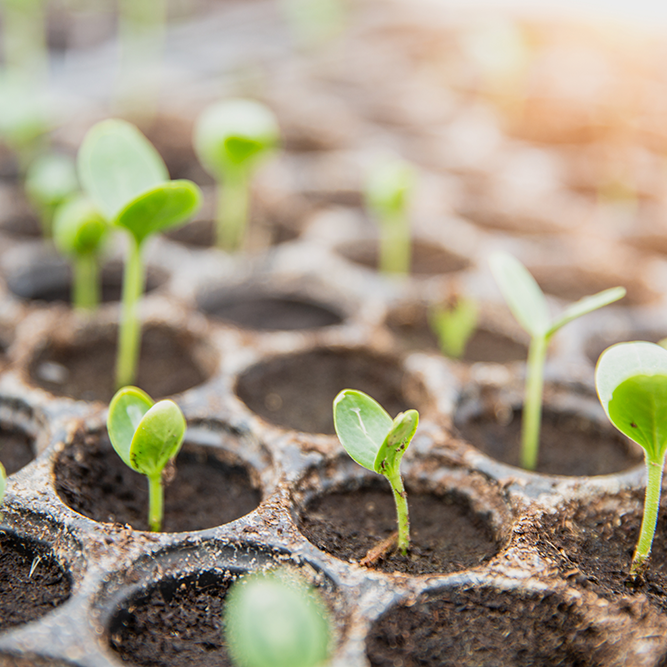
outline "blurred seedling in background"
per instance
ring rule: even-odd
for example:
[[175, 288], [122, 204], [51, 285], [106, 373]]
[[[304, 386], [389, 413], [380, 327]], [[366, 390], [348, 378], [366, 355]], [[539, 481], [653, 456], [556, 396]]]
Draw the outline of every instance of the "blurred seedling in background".
[[643, 517], [639, 537], [630, 568], [628, 583], [640, 582], [647, 569], [659, 511], [662, 478], [667, 441], [667, 350], [656, 344], [645, 342], [629, 342], [614, 345], [603, 352], [597, 363], [595, 377], [597, 391], [604, 410], [612, 423], [623, 433], [644, 449], [647, 475]]
[[348, 9], [344, 0], [281, 0], [281, 6], [290, 28], [297, 42], [306, 49], [315, 49], [332, 41], [343, 32], [346, 24]]
[[2, 11], [2, 39], [5, 68], [13, 74], [22, 79], [27, 83], [35, 83], [46, 76], [48, 68], [48, 57], [47, 53], [45, 23], [46, 4], [45, 0], [2, 0], [0, 4]]
[[218, 247], [231, 252], [238, 250], [242, 246], [249, 217], [251, 180], [258, 167], [277, 150], [280, 135], [277, 121], [271, 110], [258, 102], [242, 99], [233, 99], [219, 102], [207, 107], [198, 118], [194, 133], [194, 148], [201, 163], [217, 184], [216, 243]]
[[366, 182], [364, 192], [366, 205], [378, 222], [380, 235], [379, 259], [378, 266], [381, 272], [391, 274], [409, 274], [411, 259], [411, 233], [409, 215], [409, 207], [416, 180], [415, 170], [409, 163], [398, 159], [392, 159], [381, 163], [372, 170]]
[[505, 252], [497, 252], [490, 257], [490, 264], [493, 275], [513, 315], [531, 337], [528, 356], [522, 423], [520, 464], [523, 468], [534, 470], [537, 464], [541, 422], [544, 368], [548, 345], [553, 335], [563, 326], [574, 319], [617, 301], [625, 296], [626, 289], [619, 287], [608, 289], [594, 295], [585, 297], [566, 307], [556, 320], [551, 319], [546, 298], [532, 275], [516, 258]]
[[39, 214], [43, 236], [47, 238], [51, 237], [54, 212], [62, 203], [76, 192], [79, 188], [74, 159], [67, 155], [56, 153], [45, 153], [31, 162], [26, 173], [25, 188], [29, 199]]
[[101, 213], [113, 226], [123, 228], [128, 234], [129, 240], [123, 280], [122, 305], [116, 373], [116, 386], [120, 387], [134, 383], [138, 363], [141, 329], [137, 308], [145, 286], [145, 266], [142, 253], [147, 240], [157, 233], [184, 223], [200, 207], [201, 191], [193, 182], [186, 180], [171, 180], [164, 162], [154, 147], [136, 127], [122, 120], [110, 119], [98, 123], [87, 134], [78, 153], [78, 172], [83, 189]]
[[440, 349], [444, 355], [458, 360], [463, 357], [468, 342], [476, 330], [479, 317], [477, 302], [469, 298], [454, 297], [449, 303], [441, 305], [435, 303], [429, 308], [428, 317], [430, 327], [437, 337]]
[[230, 656], [237, 667], [317, 667], [325, 664], [330, 650], [331, 636], [329, 613], [319, 593], [299, 574], [291, 569], [283, 568], [275, 570], [245, 575], [236, 581], [226, 596], [224, 618], [224, 632]]
[[148, 477], [149, 495], [148, 523], [150, 531], [160, 531], [163, 517], [163, 492], [162, 475], [168, 463], [176, 457], [183, 442], [186, 426], [186, 421], [180, 409], [173, 401], [163, 400], [156, 403], [143, 391], [135, 387], [124, 387], [115, 394], [110, 404], [107, 421], [107, 428], [112, 446], [127, 466]]
[[101, 292], [100, 273], [100, 257], [105, 240], [109, 232], [109, 225], [89, 199], [79, 195], [65, 202], [56, 210], [53, 223], [53, 239], [57, 249], [71, 260], [72, 268], [72, 304], [76, 309], [92, 311], [99, 305]]
[[406, 555], [410, 543], [408, 502], [400, 473], [400, 462], [417, 429], [419, 416], [417, 411], [413, 409], [399, 413], [393, 420], [388, 414], [375, 400], [361, 391], [347, 389], [340, 392], [334, 400], [333, 406], [334, 426], [340, 442], [352, 459], [365, 468], [386, 477], [391, 486], [396, 507], [398, 528], [397, 545], [401, 554]]

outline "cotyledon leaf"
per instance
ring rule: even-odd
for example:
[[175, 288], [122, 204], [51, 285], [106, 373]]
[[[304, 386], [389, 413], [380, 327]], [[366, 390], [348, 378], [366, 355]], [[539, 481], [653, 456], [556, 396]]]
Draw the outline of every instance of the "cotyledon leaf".
[[107, 427], [112, 446], [121, 458], [129, 467], [134, 468], [130, 458], [130, 451], [135, 432], [143, 417], [154, 404], [150, 396], [137, 387], [128, 386], [117, 392], [110, 403], [107, 421]]

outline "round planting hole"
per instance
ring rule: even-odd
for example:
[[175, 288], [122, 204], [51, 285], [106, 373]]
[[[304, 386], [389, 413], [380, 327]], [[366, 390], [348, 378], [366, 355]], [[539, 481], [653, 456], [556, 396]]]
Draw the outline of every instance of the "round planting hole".
[[[441, 496], [430, 493], [413, 493], [406, 484], [409, 504], [411, 547], [407, 557], [394, 552], [381, 555], [369, 565], [384, 572], [401, 572], [414, 575], [455, 572], [474, 567], [494, 556], [498, 552], [499, 546], [485, 517], [473, 511], [468, 500], [462, 494], [450, 493]], [[384, 486], [379, 479], [355, 490], [330, 492], [313, 498], [300, 513], [299, 520], [300, 527], [307, 539], [323, 550], [343, 560], [360, 562], [396, 529], [396, 509], [389, 485]]]
[[591, 654], [599, 634], [577, 611], [572, 604], [563, 600], [553, 593], [540, 594], [504, 592], [488, 587], [468, 587], [443, 591], [424, 596], [413, 606], [395, 606], [375, 622], [368, 635], [366, 653], [372, 667], [495, 667], [499, 666], [526, 667], [560, 667], [564, 666], [597, 667], [602, 665]]
[[332, 410], [333, 401], [338, 392], [347, 388], [359, 389], [370, 395], [384, 407], [391, 416], [411, 408], [419, 408], [424, 401], [424, 388], [406, 375], [396, 359], [373, 354], [364, 350], [345, 350], [319, 349], [303, 353], [281, 356], [253, 366], [241, 375], [237, 382], [236, 393], [251, 410], [268, 421], [277, 425], [306, 432], [330, 434], [334, 433]]
[[[553, 411], [547, 408], [543, 411], [538, 460], [536, 472], [556, 475], [585, 476], [603, 475], [621, 472], [641, 463], [643, 459], [642, 450], [628, 439], [610, 427], [604, 427], [586, 417]], [[461, 437], [492, 458], [514, 466], [519, 466], [522, 415], [520, 410], [515, 410], [509, 423], [500, 422], [488, 414], [479, 415], [457, 425]]]
[[[186, 441], [176, 460], [174, 477], [165, 487], [163, 532], [176, 532], [205, 529], [230, 522], [253, 511], [261, 502], [261, 491], [253, 478], [256, 474], [247, 465], [225, 450], [197, 445]], [[92, 433], [82, 434], [59, 454], [55, 464], [56, 491], [64, 503], [76, 511], [97, 521], [127, 524], [138, 530], [147, 530], [148, 484], [145, 477], [126, 466], [111, 446], [107, 437]]]
[[[56, 395], [82, 400], [109, 402], [115, 393], [115, 370], [117, 343], [117, 327], [111, 327], [105, 331], [91, 329], [85, 332], [75, 341], [49, 343], [29, 364], [29, 376], [34, 383]], [[205, 382], [209, 376], [203, 369], [203, 364], [196, 359], [199, 343], [189, 332], [160, 324], [149, 324], [143, 328], [139, 364], [136, 384], [147, 392], [154, 400], [179, 393]], [[214, 369], [216, 364], [210, 363], [207, 367]]]
[[50, 552], [48, 545], [4, 531], [0, 531], [0, 631], [38, 619], [64, 602], [70, 597], [71, 587], [71, 578]]

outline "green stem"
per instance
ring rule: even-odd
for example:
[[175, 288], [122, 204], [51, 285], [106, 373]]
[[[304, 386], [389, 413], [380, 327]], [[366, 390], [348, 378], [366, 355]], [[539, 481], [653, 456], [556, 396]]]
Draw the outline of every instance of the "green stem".
[[634, 554], [630, 570], [630, 578], [635, 578], [642, 575], [646, 570], [657, 523], [661, 491], [661, 486], [664, 462], [664, 452], [662, 458], [654, 459], [647, 454], [646, 458], [647, 472], [647, 482], [645, 495], [644, 510], [639, 539]]
[[137, 312], [137, 306], [144, 289], [145, 271], [141, 255], [142, 245], [131, 234], [129, 238], [128, 254], [125, 265], [124, 272], [122, 295], [122, 306], [116, 367], [116, 387], [120, 388], [134, 383], [138, 361], [141, 336], [141, 328]]
[[249, 214], [249, 179], [244, 170], [240, 169], [233, 171], [229, 170], [225, 177], [223, 185], [219, 184], [217, 189], [218, 201], [217, 212], [216, 245], [220, 248], [232, 252], [237, 251], [242, 245]]
[[45, 32], [45, 13], [43, 0], [5, 0], [2, 5], [4, 53], [7, 70], [27, 79], [43, 78], [47, 74], [48, 61]]
[[149, 504], [148, 521], [150, 531], [159, 532], [161, 529], [163, 514], [163, 499], [164, 495], [163, 490], [161, 473], [156, 475], [148, 476], [149, 490]]
[[529, 349], [523, 413], [522, 419], [521, 452], [520, 462], [522, 467], [529, 470], [535, 470], [537, 463], [541, 422], [543, 383], [543, 374], [548, 344], [548, 338], [534, 336], [531, 341]]
[[408, 219], [403, 212], [387, 214], [385, 219], [381, 221], [380, 230], [380, 247], [378, 267], [382, 273], [409, 274], [411, 257], [410, 229]]
[[398, 528], [398, 549], [402, 555], [406, 555], [410, 544], [409, 525], [409, 516], [407, 500], [407, 495], [405, 491], [400, 473], [396, 470], [385, 474], [390, 483], [392, 489], [396, 507]]
[[100, 289], [98, 272], [98, 257], [93, 253], [86, 253], [75, 256], [73, 260], [73, 270], [72, 301], [73, 305], [76, 309], [89, 310], [94, 310], [98, 305], [100, 298]]

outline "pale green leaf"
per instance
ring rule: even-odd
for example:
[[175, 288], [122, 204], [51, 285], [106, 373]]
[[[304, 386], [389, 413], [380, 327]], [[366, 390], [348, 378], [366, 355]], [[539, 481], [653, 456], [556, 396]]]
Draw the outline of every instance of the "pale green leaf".
[[549, 329], [548, 335], [551, 335], [567, 323], [577, 318], [621, 299], [625, 296], [626, 292], [625, 288], [621, 287], [616, 287], [605, 290], [593, 295], [585, 297], [566, 307]]
[[374, 464], [374, 470], [379, 473], [385, 475], [391, 471], [397, 471], [401, 460], [411, 441], [417, 429], [419, 418], [418, 412], [412, 409], [405, 412], [399, 413], [393, 421], [391, 428], [378, 451]]
[[154, 404], [151, 398], [143, 391], [136, 387], [129, 386], [121, 389], [115, 394], [110, 403], [107, 421], [107, 428], [113, 448], [127, 465], [134, 469], [130, 456], [130, 452], [135, 432], [143, 417]]
[[471, 299], [458, 299], [456, 303], [450, 307], [433, 306], [429, 312], [429, 323], [438, 340], [442, 353], [449, 357], [457, 359], [463, 356], [467, 343], [476, 329], [478, 321], [478, 310], [477, 303]]
[[367, 205], [375, 212], [381, 223], [390, 220], [396, 220], [395, 214], [405, 212], [410, 196], [414, 188], [416, 179], [414, 167], [409, 163], [399, 159], [392, 159], [383, 162], [375, 167], [370, 174], [365, 187], [365, 196]]
[[82, 255], [98, 252], [110, 227], [90, 200], [82, 196], [77, 196], [67, 201], [56, 209], [53, 222], [53, 240], [59, 251], [67, 255]]

